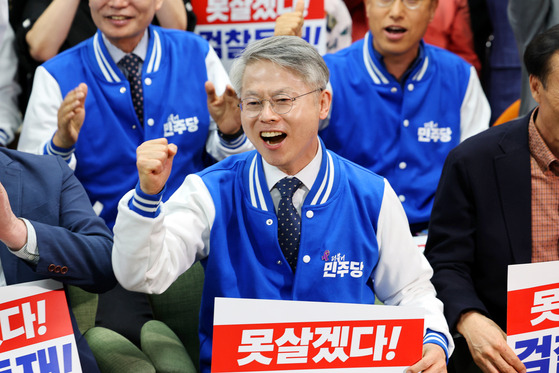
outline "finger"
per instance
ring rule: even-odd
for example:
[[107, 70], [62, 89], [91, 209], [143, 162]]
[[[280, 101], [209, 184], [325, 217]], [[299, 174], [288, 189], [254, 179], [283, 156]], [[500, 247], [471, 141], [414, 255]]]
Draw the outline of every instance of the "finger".
[[165, 145], [165, 147], [168, 143], [168, 142], [166, 138], [156, 138], [158, 139], [154, 139], [148, 140], [139, 145], [137, 149], [137, 152], [145, 149], [148, 149], [153, 146], [158, 145]]
[[67, 100], [69, 101], [64, 100], [59, 109], [59, 113], [61, 117], [66, 117], [69, 113], [73, 113], [74, 109], [79, 106], [79, 101], [74, 100], [72, 101]]
[[304, 13], [305, 7], [305, 0], [297, 0], [294, 11]]
[[146, 147], [142, 149], [138, 152], [138, 160], [149, 160], [153, 159], [156, 160], [165, 161], [169, 156], [169, 151], [168, 146], [162, 145], [155, 145], [157, 146]]
[[87, 92], [86, 88], [85, 91], [80, 85], [71, 91], [68, 95], [70, 95], [75, 100], [84, 100]]
[[511, 348], [507, 348], [507, 349], [503, 354], [502, 352], [502, 357], [507, 364], [514, 368], [516, 372], [524, 372], [526, 371], [526, 367], [514, 352]]
[[88, 88], [86, 84], [85, 83], [81, 83], [76, 89], [79, 94], [79, 98], [81, 105], [83, 105], [85, 104], [85, 100], [88, 92]]
[[237, 98], [237, 94], [235, 90], [232, 86], [228, 84], [226, 87], [225, 94], [228, 96], [232, 97]]
[[168, 149], [169, 159], [173, 159], [175, 155], [176, 155], [178, 151], [178, 147], [174, 144], [172, 143], [168, 145]]
[[217, 96], [214, 84], [210, 81], [207, 81], [205, 84], [205, 88], [209, 103], [217, 99]]

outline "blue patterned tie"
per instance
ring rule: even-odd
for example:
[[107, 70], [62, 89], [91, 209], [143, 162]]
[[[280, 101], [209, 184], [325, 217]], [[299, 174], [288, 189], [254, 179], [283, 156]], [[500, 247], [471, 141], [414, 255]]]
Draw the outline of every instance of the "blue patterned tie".
[[134, 107], [137, 116], [141, 124], [143, 124], [143, 90], [142, 85], [140, 64], [141, 60], [137, 55], [133, 54], [127, 54], [120, 60], [119, 64], [126, 69], [128, 73], [127, 78], [130, 84], [131, 94]]
[[276, 187], [281, 194], [281, 198], [279, 202], [277, 214], [278, 220], [278, 240], [281, 248], [285, 256], [293, 271], [295, 272], [297, 261], [300, 235], [301, 219], [292, 201], [292, 196], [302, 183], [298, 178], [285, 178], [277, 182]]

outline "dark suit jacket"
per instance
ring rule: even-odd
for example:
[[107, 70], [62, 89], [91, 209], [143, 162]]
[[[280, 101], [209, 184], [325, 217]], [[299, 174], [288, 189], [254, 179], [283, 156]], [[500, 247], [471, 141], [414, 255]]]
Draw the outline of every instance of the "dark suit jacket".
[[[60, 157], [34, 155], [7, 149], [0, 147], [0, 181], [7, 192], [12, 210], [16, 216], [28, 219], [35, 229], [40, 260], [37, 265], [32, 265], [10, 253], [8, 248], [0, 241], [0, 258], [6, 281], [8, 285], [48, 278], [54, 279], [66, 284], [76, 285], [88, 291], [99, 292], [108, 290], [115, 286], [116, 282], [111, 263], [112, 235], [102, 219], [95, 215], [85, 191], [65, 162]], [[84, 372], [98, 371], [95, 361], [84, 338], [80, 334], [72, 317], [76, 338]]]
[[461, 313], [471, 309], [478, 310], [493, 320], [506, 332], [507, 278], [507, 268], [509, 264], [527, 263], [531, 261], [531, 178], [528, 133], [529, 115], [489, 129], [465, 141], [449, 153], [443, 169], [432, 212], [426, 249], [426, 255], [434, 269], [433, 281], [439, 297], [444, 303], [446, 317], [452, 332], [456, 331], [455, 327]]

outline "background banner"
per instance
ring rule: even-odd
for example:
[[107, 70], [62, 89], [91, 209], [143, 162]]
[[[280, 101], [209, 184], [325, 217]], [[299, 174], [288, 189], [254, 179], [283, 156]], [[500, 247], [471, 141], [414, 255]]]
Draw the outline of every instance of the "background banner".
[[[276, 18], [283, 13], [291, 12], [296, 0], [201, 0], [192, 2], [193, 8], [197, 18], [197, 24], [194, 32], [206, 39], [215, 50], [228, 72], [233, 59], [252, 41], [268, 37], [273, 35]], [[326, 50], [326, 21], [324, 7], [324, 0], [305, 0], [305, 22], [303, 28], [303, 37], [306, 41], [315, 46], [320, 54], [324, 54]]]

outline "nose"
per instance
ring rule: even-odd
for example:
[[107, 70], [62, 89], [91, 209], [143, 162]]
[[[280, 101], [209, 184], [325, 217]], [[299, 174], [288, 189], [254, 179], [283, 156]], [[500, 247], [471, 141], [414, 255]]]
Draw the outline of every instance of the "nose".
[[279, 115], [273, 110], [271, 102], [268, 100], [262, 100], [262, 109], [259, 116], [260, 120], [265, 121], [263, 122], [273, 121], [277, 120], [277, 119]]
[[405, 9], [404, 10], [405, 6], [402, 0], [395, 0], [390, 7], [390, 16], [396, 18], [394, 17], [399, 17]]
[[127, 6], [128, 6], [129, 0], [109, 0], [108, 5], [114, 8], [123, 8]]

